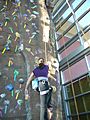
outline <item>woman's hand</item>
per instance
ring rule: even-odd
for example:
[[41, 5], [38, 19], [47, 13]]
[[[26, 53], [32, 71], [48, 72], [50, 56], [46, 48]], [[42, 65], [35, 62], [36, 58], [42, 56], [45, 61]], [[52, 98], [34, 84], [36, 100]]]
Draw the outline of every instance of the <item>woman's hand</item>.
[[25, 95], [28, 94], [28, 90], [29, 89], [25, 88]]
[[29, 90], [25, 88], [25, 100], [28, 100], [30, 97], [28, 91]]

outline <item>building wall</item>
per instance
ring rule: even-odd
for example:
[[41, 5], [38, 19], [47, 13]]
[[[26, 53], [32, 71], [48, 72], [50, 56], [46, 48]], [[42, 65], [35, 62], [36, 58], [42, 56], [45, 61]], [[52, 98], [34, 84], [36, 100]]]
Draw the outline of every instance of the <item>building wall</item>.
[[[89, 120], [90, 115], [90, 106], [87, 106], [88, 103], [89, 105], [90, 89], [90, 85], [89, 87], [90, 81], [89, 75], [90, 67], [89, 62], [90, 46], [89, 42], [90, 36], [89, 37], [90, 32], [89, 15], [89, 5], [88, 7], [89, 1], [87, 0], [78, 0], [80, 1], [75, 0], [71, 0], [67, 3], [66, 1], [63, 1], [57, 5], [58, 1], [53, 0], [55, 1], [52, 2], [56, 5], [55, 6], [52, 13], [52, 17], [55, 28], [55, 30], [56, 38], [55, 36], [56, 42], [56, 46], [57, 54], [59, 62], [59, 68], [61, 79], [61, 84], [62, 88], [61, 92], [62, 96], [63, 118], [65, 120]], [[87, 19], [87, 23], [86, 24], [85, 19]], [[87, 43], [88, 45], [85, 44]]]

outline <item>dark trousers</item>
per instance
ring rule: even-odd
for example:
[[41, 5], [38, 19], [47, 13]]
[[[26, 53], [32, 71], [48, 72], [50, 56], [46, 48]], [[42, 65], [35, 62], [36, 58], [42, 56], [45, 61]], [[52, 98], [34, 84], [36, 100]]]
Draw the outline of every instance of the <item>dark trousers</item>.
[[48, 117], [47, 108], [51, 107], [51, 101], [52, 89], [50, 89], [48, 93], [43, 95], [40, 95], [40, 120], [48, 120]]
[[40, 95], [40, 120], [48, 120], [48, 116], [47, 109], [48, 108], [50, 107], [51, 101], [52, 89], [50, 89], [50, 88], [47, 81], [42, 80], [40, 81], [39, 82], [39, 90], [40, 92], [43, 91], [49, 90], [49, 92], [43, 95]]
[[47, 100], [48, 94], [43, 94], [45, 95], [40, 95], [40, 120], [48, 120], [47, 107]]

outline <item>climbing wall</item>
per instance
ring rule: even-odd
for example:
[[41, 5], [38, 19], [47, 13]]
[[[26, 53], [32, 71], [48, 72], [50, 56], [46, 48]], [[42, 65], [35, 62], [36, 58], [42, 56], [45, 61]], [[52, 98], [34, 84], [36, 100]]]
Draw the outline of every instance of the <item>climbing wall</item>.
[[[7, 120], [7, 119], [10, 120], [18, 118], [18, 119], [22, 119], [24, 120], [26, 117], [25, 105], [24, 96], [24, 85], [26, 80], [27, 74], [25, 62], [24, 57], [21, 52], [21, 51], [23, 48], [23, 41], [21, 37], [21, 33], [20, 28], [21, 30], [20, 21], [20, 14], [19, 3], [15, 3], [15, 1], [2, 1], [4, 0], [0, 1], [0, 118]], [[20, 48], [21, 46], [21, 50]]]
[[[42, 13], [41, 8], [43, 7], [38, 0], [1, 0], [0, 3], [0, 119], [9, 120], [13, 120], [11, 119], [18, 120], [35, 120], [39, 120], [40, 104], [39, 97], [38, 93], [32, 90], [30, 85], [29, 94], [30, 92], [30, 99], [29, 101], [25, 101], [24, 96], [24, 91], [26, 82], [28, 77], [32, 70], [36, 65], [38, 57], [45, 57], [47, 51], [47, 58], [49, 59], [53, 56], [53, 52], [51, 48], [51, 43], [47, 43], [47, 50], [46, 52], [45, 49], [45, 42], [43, 42], [43, 28]], [[57, 98], [58, 100], [57, 94], [59, 93], [54, 93], [53, 96], [54, 111], [55, 111], [57, 110]], [[52, 80], [51, 84], [55, 86], [57, 85], [55, 81], [53, 82]], [[55, 112], [54, 112], [55, 116], [54, 115], [54, 120], [57, 113]], [[55, 76], [55, 74], [52, 75]]]

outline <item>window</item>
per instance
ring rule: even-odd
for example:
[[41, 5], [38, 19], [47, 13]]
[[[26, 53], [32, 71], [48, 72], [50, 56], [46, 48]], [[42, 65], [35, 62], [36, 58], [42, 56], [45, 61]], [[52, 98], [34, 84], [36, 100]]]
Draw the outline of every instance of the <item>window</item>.
[[77, 116], [73, 116], [72, 118], [71, 116], [71, 120], [78, 120], [78, 117]]
[[64, 13], [63, 15], [62, 15], [64, 19], [68, 17], [67, 16], [71, 13], [71, 9], [69, 7]]
[[[64, 80], [61, 82], [65, 83], [70, 81], [88, 72], [88, 71], [85, 59], [82, 59], [82, 60], [73, 65], [64, 71], [63, 70], [63, 74]], [[82, 70], [82, 68], [83, 68], [83, 69]]]
[[[76, 19], [81, 16], [84, 12], [90, 8], [90, 1], [89, 0], [85, 0], [87, 1], [75, 12], [76, 18]], [[90, 15], [90, 11], [87, 15], [86, 14], [84, 18], [83, 16], [83, 18], [79, 23], [81, 27], [85, 27], [86, 25], [90, 24], [89, 20], [90, 18], [89, 19]], [[74, 4], [73, 2], [73, 8], [76, 4], [77, 6], [77, 2], [82, 0], [75, 1], [77, 0], [75, 0]], [[84, 21], [87, 20], [87, 22]]]
[[81, 91], [79, 81], [73, 83], [75, 94], [76, 95], [82, 94], [81, 93]]
[[74, 99], [70, 100], [69, 101], [68, 104], [69, 102], [70, 112], [72, 114], [76, 114], [76, 109]]
[[67, 98], [69, 98], [73, 97], [72, 87], [73, 86], [69, 85], [64, 88], [66, 88]]
[[88, 120], [90, 119], [87, 119], [87, 115], [81, 115], [79, 116], [80, 120]]
[[61, 58], [62, 59], [66, 57], [71, 53], [77, 49], [80, 45], [80, 43], [81, 42], [77, 41], [75, 42], [67, 48], [66, 47], [66, 50], [64, 46], [64, 50], [65, 49], [62, 53], [60, 54]]
[[88, 76], [80, 80], [81, 87], [82, 89], [82, 93], [89, 91], [90, 91], [90, 78]]
[[83, 0], [75, 0], [72, 4], [74, 10], [77, 6], [77, 5]]
[[[71, 118], [74, 120], [75, 118], [76, 116], [77, 118], [77, 113], [75, 103], [75, 101], [76, 99], [77, 109], [78, 107], [78, 112], [80, 115], [79, 114], [80, 120], [90, 120], [88, 119], [89, 117], [88, 112], [90, 112], [90, 80], [88, 76], [84, 76], [83, 78], [79, 79], [78, 80], [73, 82], [72, 84], [74, 85], [72, 87], [70, 82], [68, 85], [65, 85], [66, 94], [67, 98], [66, 96], [66, 102], [64, 103], [68, 105], [70, 119]], [[73, 91], [74, 89], [75, 97], [74, 94], [73, 96]], [[74, 100], [74, 97], [76, 98]]]
[[57, 40], [58, 48], [58, 49], [62, 46], [68, 41], [69, 41], [70, 38], [69, 38], [65, 36], [63, 37], [58, 41]]
[[81, 97], [80, 97], [76, 98], [76, 99], [78, 110], [79, 113], [85, 112], [85, 106], [84, 108], [83, 98]]
[[83, 95], [85, 103], [87, 111], [88, 112], [89, 111], [90, 113], [90, 94], [88, 94], [84, 96]]

